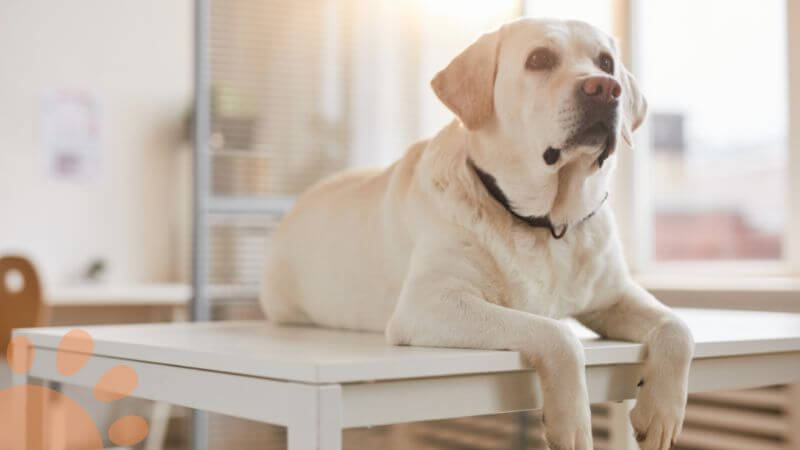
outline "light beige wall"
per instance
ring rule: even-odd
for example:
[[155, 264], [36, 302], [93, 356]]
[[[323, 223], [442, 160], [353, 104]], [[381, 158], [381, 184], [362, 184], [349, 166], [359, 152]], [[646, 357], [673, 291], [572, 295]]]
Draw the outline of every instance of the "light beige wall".
[[[175, 156], [180, 144], [183, 115], [189, 104], [192, 86], [192, 2], [188, 0], [23, 0], [0, 0], [0, 252], [17, 251], [33, 256], [49, 283], [63, 282], [80, 271], [89, 258], [104, 257], [109, 263], [109, 280], [116, 281], [169, 280], [174, 274], [174, 208], [176, 184], [173, 179]], [[95, 178], [83, 181], [54, 180], [47, 175], [38, 131], [43, 94], [60, 88], [85, 89], [95, 94], [101, 108], [101, 170]]]

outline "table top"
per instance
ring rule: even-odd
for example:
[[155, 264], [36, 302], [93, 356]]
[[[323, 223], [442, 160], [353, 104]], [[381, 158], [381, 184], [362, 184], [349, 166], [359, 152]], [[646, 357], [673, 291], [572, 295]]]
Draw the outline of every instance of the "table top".
[[47, 290], [44, 301], [49, 306], [183, 306], [189, 303], [192, 297], [191, 285], [178, 283], [109, 284], [101, 283], [84, 283], [82, 284], [55, 286]]
[[[332, 330], [312, 327], [281, 327], [262, 321], [213, 322], [98, 326], [84, 327], [94, 339], [96, 355], [267, 378], [316, 383], [338, 383], [527, 370], [518, 352], [424, 347], [392, 346], [387, 344], [382, 334]], [[691, 329], [696, 341], [695, 358], [703, 358], [800, 351], [800, 314], [698, 309], [675, 309]], [[643, 356], [642, 344], [602, 339], [577, 323], [571, 323], [585, 345], [586, 365], [626, 364], [640, 362]], [[57, 348], [59, 340], [70, 328], [18, 329], [15, 334], [27, 336], [37, 348]]]

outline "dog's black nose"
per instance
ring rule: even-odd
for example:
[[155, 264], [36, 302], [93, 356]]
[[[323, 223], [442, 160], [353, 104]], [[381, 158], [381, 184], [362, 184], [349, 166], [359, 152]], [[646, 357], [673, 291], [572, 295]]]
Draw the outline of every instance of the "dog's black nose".
[[621, 96], [621, 86], [615, 79], [605, 76], [595, 76], [584, 79], [580, 85], [580, 90], [581, 94], [592, 101], [606, 104], [615, 102]]

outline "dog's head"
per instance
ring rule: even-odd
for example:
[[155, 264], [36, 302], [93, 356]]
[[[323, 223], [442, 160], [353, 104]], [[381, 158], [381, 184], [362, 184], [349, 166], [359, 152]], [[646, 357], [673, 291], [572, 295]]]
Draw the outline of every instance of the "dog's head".
[[596, 208], [606, 194], [607, 173], [613, 164], [615, 151], [621, 140], [630, 144], [630, 135], [643, 121], [646, 111], [646, 103], [630, 73], [623, 67], [613, 38], [594, 27], [583, 22], [542, 19], [520, 19], [482, 36], [467, 48], [433, 79], [432, 86], [436, 94], [470, 132], [470, 156], [477, 165], [495, 177], [516, 213], [526, 216], [549, 214], [554, 223], [574, 223]]

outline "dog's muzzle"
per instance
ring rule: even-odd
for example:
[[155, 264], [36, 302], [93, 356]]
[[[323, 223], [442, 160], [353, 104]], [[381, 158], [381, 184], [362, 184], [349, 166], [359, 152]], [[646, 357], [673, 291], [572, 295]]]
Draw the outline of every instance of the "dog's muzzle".
[[576, 91], [576, 102], [581, 112], [582, 117], [579, 122], [581, 126], [568, 141], [568, 146], [602, 146], [602, 150], [597, 160], [598, 166], [602, 167], [604, 161], [612, 154], [616, 147], [617, 131], [621, 90], [620, 84], [612, 78], [607, 76], [593, 76], [579, 82]]

